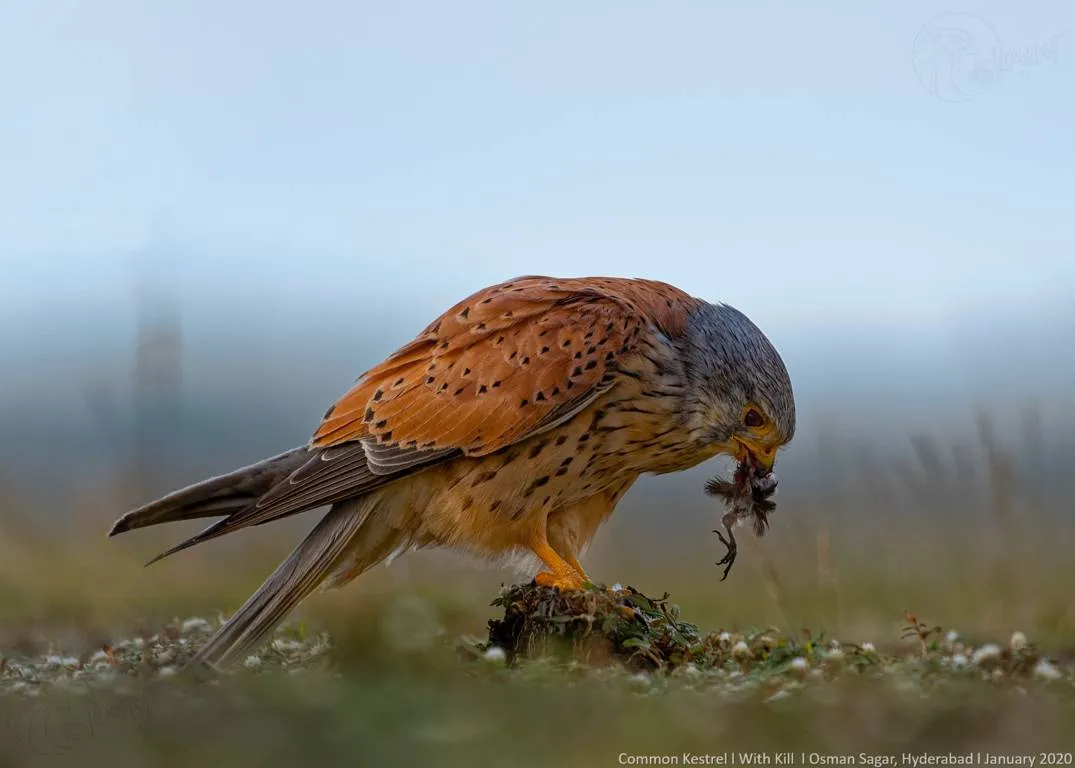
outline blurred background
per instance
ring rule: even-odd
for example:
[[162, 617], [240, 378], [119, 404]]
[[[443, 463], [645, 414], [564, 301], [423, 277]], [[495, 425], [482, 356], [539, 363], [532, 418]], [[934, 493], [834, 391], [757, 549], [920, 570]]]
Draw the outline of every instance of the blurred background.
[[[932, 2], [822, 5], [600, 2], [528, 6], [493, 3], [165, 2], [48, 0], [0, 7], [0, 631], [24, 638], [60, 625], [97, 628], [235, 608], [313, 522], [313, 515], [214, 542], [143, 571], [140, 562], [194, 530], [184, 525], [105, 540], [108, 524], [132, 505], [306, 441], [326, 407], [361, 373], [470, 291], [521, 274], [638, 276], [659, 279], [744, 310], [782, 350], [797, 392], [800, 431], [777, 465], [782, 490], [770, 535], [749, 542], [727, 582], [718, 582], [717, 509], [700, 489], [722, 462], [636, 484], [586, 559], [593, 576], [673, 596], [701, 626], [821, 627], [851, 641], [896, 639], [904, 607], [932, 622], [983, 633], [1023, 629], [1064, 647], [1075, 629], [1070, 593], [1075, 473], [1075, 168], [1071, 5], [980, 2], [957, 12]], [[301, 612], [333, 627], [416, 599], [449, 631], [481, 633], [498, 583], [518, 578], [446, 553], [417, 553], [337, 593], [314, 597]]]

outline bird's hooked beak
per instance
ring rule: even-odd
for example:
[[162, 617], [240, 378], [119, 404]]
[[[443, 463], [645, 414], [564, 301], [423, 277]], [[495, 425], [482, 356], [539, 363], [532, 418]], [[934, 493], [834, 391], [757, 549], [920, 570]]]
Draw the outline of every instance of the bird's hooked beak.
[[766, 474], [772, 471], [775, 461], [778, 445], [766, 445], [739, 437], [734, 437], [737, 447], [736, 459], [740, 462], [749, 461], [755, 467], [758, 474]]

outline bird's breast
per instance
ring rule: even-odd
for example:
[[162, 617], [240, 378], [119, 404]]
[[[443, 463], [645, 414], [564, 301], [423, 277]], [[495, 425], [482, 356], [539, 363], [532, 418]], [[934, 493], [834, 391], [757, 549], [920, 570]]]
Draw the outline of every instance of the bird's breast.
[[683, 380], [673, 363], [661, 358], [657, 349], [637, 355], [629, 362], [633, 367], [607, 392], [568, 421], [547, 432], [533, 436], [487, 456], [460, 458], [421, 474], [430, 492], [422, 516], [423, 536], [444, 543], [457, 543], [471, 548], [495, 551], [508, 545], [503, 543], [525, 531], [530, 521], [543, 520], [549, 513], [570, 507], [611, 489], [628, 487], [640, 474], [670, 472], [688, 468], [712, 456], [713, 451], [692, 441], [682, 414]]

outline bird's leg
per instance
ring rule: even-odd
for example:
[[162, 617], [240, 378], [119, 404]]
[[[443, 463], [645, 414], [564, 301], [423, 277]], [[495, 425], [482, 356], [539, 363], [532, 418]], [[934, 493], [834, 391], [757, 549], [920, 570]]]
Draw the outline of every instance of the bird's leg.
[[582, 589], [586, 579], [576, 561], [574, 564], [560, 556], [550, 545], [543, 534], [530, 542], [530, 548], [541, 560], [545, 565], [547, 570], [542, 571], [535, 576], [535, 582], [540, 586], [552, 587], [562, 591], [576, 591]]
[[550, 546], [557, 554], [581, 576], [584, 582], [592, 581], [577, 558], [578, 545], [577, 541], [578, 537], [575, 529], [564, 525], [562, 519], [550, 519], [547, 524], [547, 539]]
[[573, 554], [567, 554], [564, 558], [569, 565], [581, 576], [584, 582], [590, 582], [592, 581], [581, 564]]
[[736, 558], [737, 552], [737, 545], [733, 531], [733, 527], [739, 516], [733, 511], [725, 514], [722, 518], [722, 523], [727, 534], [727, 538], [723, 535], [719, 529], [714, 530], [720, 540], [726, 547], [727, 551], [725, 555], [716, 565], [725, 565], [721, 581], [725, 580]]

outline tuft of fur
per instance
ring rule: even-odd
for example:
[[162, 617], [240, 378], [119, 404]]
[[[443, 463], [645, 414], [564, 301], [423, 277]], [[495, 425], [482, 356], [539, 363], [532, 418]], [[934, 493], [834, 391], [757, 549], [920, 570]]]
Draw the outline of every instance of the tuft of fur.
[[768, 515], [774, 511], [776, 506], [770, 498], [777, 488], [775, 473], [758, 474], [756, 467], [749, 461], [740, 461], [731, 481], [716, 477], [707, 481], [705, 488], [707, 494], [722, 499], [729, 508], [721, 520], [726, 536], [719, 530], [714, 531], [727, 549], [726, 556], [717, 564], [725, 566], [721, 581], [725, 580], [736, 558], [737, 550], [733, 529], [739, 521], [752, 520], [754, 534], [759, 537], [764, 535], [769, 526]]

